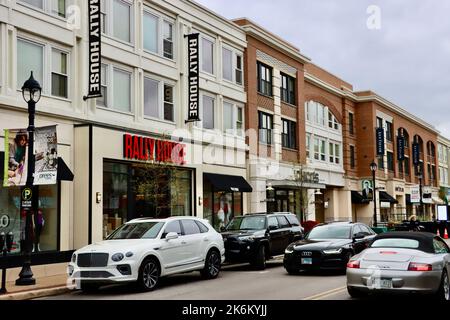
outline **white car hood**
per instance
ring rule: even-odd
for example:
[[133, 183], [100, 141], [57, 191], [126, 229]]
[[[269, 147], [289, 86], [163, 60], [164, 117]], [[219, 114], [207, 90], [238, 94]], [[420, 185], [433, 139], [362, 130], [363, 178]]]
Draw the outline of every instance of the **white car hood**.
[[157, 245], [160, 241], [155, 239], [156, 240], [144, 239], [146, 240], [138, 239], [133, 239], [131, 240], [108, 240], [102, 241], [89, 245], [77, 250], [76, 254], [83, 253], [92, 253], [94, 252], [116, 254], [114, 253], [122, 253], [124, 254], [130, 251], [133, 252], [141, 250], [145, 248], [150, 249]]

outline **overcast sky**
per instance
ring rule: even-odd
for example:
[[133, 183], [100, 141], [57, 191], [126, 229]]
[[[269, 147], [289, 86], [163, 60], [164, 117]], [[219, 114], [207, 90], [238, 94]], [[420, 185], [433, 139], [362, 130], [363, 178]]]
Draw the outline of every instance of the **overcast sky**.
[[[433, 125], [450, 139], [450, 1], [446, 0], [424, 1], [418, 0], [279, 0], [195, 0], [226, 18], [248, 17], [263, 27], [280, 36], [296, 46], [315, 63], [352, 84], [356, 90], [370, 89]], [[380, 29], [372, 28], [377, 26], [373, 19], [374, 15], [366, 12], [372, 4], [380, 8]], [[368, 19], [371, 23], [372, 29], [367, 26]]]

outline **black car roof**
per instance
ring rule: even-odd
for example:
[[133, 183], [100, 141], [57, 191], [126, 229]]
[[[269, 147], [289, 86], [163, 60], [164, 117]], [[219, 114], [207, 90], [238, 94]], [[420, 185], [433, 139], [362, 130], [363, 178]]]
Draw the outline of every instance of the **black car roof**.
[[379, 239], [399, 238], [404, 239], [410, 239], [419, 241], [419, 246], [418, 250], [430, 253], [434, 253], [435, 251], [433, 244], [433, 240], [436, 236], [435, 234], [427, 232], [416, 232], [400, 231], [395, 232], [389, 232], [380, 234], [376, 236], [373, 240], [374, 242]]

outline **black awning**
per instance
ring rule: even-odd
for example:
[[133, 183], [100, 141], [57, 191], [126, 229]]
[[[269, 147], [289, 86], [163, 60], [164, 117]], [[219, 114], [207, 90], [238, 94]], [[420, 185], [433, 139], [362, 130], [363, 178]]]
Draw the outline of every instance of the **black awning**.
[[74, 177], [74, 175], [67, 165], [61, 157], [59, 157], [58, 160], [57, 175], [57, 179], [60, 181], [73, 181]]
[[370, 203], [370, 199], [368, 199], [364, 197], [357, 191], [351, 191], [351, 195], [352, 203], [355, 204], [366, 204]]
[[380, 198], [380, 202], [388, 202], [392, 204], [396, 204], [399, 202], [385, 191], [380, 191], [379, 194]]
[[4, 174], [4, 158], [5, 154], [4, 152], [0, 152], [0, 180], [3, 180]]
[[214, 191], [238, 192], [252, 192], [253, 190], [249, 183], [241, 176], [224, 175], [208, 173], [204, 173], [204, 178], [210, 181], [214, 188]]

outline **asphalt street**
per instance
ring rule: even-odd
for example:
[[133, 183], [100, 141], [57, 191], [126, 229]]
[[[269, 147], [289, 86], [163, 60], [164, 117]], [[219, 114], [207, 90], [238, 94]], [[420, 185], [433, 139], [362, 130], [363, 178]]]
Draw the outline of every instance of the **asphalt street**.
[[263, 271], [256, 271], [246, 264], [231, 266], [225, 266], [217, 279], [206, 281], [201, 279], [200, 274], [196, 272], [172, 276], [162, 279], [158, 289], [148, 293], [139, 293], [131, 286], [113, 286], [105, 287], [93, 294], [86, 294], [79, 291], [75, 291], [64, 295], [49, 297], [44, 299], [68, 299], [93, 300], [97, 299], [138, 300], [231, 300], [293, 300], [350, 299], [345, 287], [346, 283], [345, 275], [341, 273], [311, 273], [296, 275], [289, 275], [283, 267], [281, 261], [272, 261], [267, 263], [267, 269]]

